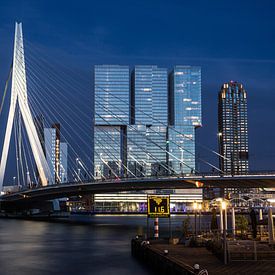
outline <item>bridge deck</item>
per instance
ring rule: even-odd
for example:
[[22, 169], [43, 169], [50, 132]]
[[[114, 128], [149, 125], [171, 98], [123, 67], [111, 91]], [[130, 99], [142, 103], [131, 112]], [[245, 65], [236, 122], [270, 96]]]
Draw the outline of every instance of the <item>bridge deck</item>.
[[101, 193], [111, 192], [134, 191], [162, 189], [179, 189], [202, 188], [274, 188], [275, 191], [275, 174], [271, 175], [253, 175], [231, 176], [201, 176], [179, 177], [144, 178], [130, 179], [123, 179], [117, 180], [71, 183], [52, 185], [31, 189], [22, 190], [11, 194], [1, 195], [0, 201], [5, 202], [12, 202], [43, 200], [86, 194]]

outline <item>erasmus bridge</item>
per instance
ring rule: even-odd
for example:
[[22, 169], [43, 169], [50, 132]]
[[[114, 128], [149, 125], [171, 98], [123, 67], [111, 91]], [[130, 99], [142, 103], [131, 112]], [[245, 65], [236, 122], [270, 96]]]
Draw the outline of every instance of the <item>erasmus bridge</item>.
[[[259, 172], [243, 175], [226, 175], [217, 167], [206, 160], [200, 159], [205, 165], [209, 165], [214, 173], [203, 174], [195, 170], [188, 174], [176, 174], [168, 164], [161, 164], [166, 173], [162, 175], [149, 176], [143, 173], [138, 176], [131, 172], [127, 166], [118, 159], [127, 176], [119, 175], [106, 161], [102, 160], [109, 167], [112, 177], [95, 178], [90, 167], [94, 164], [86, 149], [90, 144], [91, 135], [89, 131], [90, 125], [84, 127], [80, 126], [81, 116], [88, 116], [77, 101], [73, 103], [76, 109], [72, 110], [77, 119], [71, 118], [69, 114], [69, 100], [63, 92], [65, 88], [61, 86], [70, 85], [70, 89], [74, 89], [76, 96], [81, 96], [79, 83], [71, 79], [65, 81], [62, 76], [58, 77], [52, 66], [47, 69], [40, 64], [46, 64], [48, 60], [37, 53], [31, 43], [27, 41], [29, 48], [30, 56], [27, 60], [25, 54], [24, 43], [21, 23], [16, 23], [15, 31], [13, 60], [8, 80], [6, 84], [0, 111], [1, 115], [10, 80], [11, 80], [10, 99], [7, 122], [1, 125], [1, 130], [5, 133], [1, 155], [0, 174], [0, 189], [8, 185], [5, 181], [6, 170], [12, 137], [14, 136], [16, 158], [15, 163], [17, 176], [12, 179], [17, 180], [18, 189], [12, 192], [1, 192], [0, 205], [26, 203], [31, 204], [35, 202], [79, 195], [112, 192], [169, 189], [206, 188], [275, 188], [275, 172], [269, 172], [263, 173]], [[35, 118], [40, 113], [45, 113], [47, 121], [56, 121], [55, 113], [62, 120], [67, 132], [67, 141], [71, 154], [69, 163], [76, 163], [83, 170], [85, 175], [81, 177], [79, 170], [71, 168], [71, 173], [66, 182], [61, 182], [57, 184], [50, 171], [43, 147]], [[190, 168], [189, 165], [167, 151], [167, 153], [182, 165]], [[101, 105], [101, 98], [95, 98], [95, 104]], [[156, 158], [144, 148], [140, 148], [149, 156]], [[217, 152], [208, 149], [220, 158], [225, 158]], [[188, 150], [177, 144], [179, 150]], [[44, 75], [46, 82], [39, 79]], [[31, 186], [31, 182], [36, 182], [35, 187]], [[80, 158], [79, 149], [84, 157]], [[106, 145], [102, 140], [102, 148]], [[144, 139], [151, 139], [145, 135]], [[105, 154], [112, 154], [111, 150]], [[46, 101], [43, 96], [48, 96]], [[110, 112], [110, 116], [116, 115]], [[39, 58], [43, 61], [38, 63]], [[158, 150], [167, 150], [162, 148]]]

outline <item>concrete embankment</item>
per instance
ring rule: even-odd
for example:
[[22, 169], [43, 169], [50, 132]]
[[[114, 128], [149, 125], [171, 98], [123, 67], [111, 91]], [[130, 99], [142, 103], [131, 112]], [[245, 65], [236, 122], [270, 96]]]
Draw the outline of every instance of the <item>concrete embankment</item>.
[[172, 274], [177, 275], [189, 275], [196, 274], [194, 268], [177, 259], [170, 255], [169, 256], [169, 251], [161, 250], [155, 247], [153, 243], [157, 243], [152, 240], [150, 244], [146, 241], [141, 239], [133, 239], [131, 243], [132, 255], [146, 265], [157, 274], [162, 275], [168, 275]]
[[[168, 241], [158, 240], [160, 241], [152, 240], [148, 243], [141, 238], [132, 240], [132, 254], [142, 262], [157, 273], [162, 275], [181, 274], [207, 274], [202, 272], [202, 270], [207, 270], [208, 274], [216, 275], [249, 274], [257, 275], [270, 274], [275, 274], [275, 265], [273, 260], [261, 260], [256, 261], [246, 257], [244, 259], [230, 262], [226, 265], [208, 250], [204, 247], [188, 247], [182, 244], [168, 244]], [[196, 264], [199, 269], [197, 270], [193, 269]]]

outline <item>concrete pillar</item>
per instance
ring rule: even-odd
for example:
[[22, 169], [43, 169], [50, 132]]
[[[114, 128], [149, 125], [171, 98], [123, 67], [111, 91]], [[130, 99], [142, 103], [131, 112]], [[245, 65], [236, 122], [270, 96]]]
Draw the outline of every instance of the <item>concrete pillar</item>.
[[235, 223], [235, 210], [233, 206], [232, 209], [232, 231], [233, 237], [235, 240], [235, 235], [236, 231], [235, 233], [236, 228]]
[[221, 204], [220, 207], [220, 228], [221, 234], [223, 231], [223, 227], [224, 229], [223, 224], [223, 212]]
[[269, 239], [269, 243], [272, 244], [274, 243], [274, 227], [273, 218], [272, 207], [269, 207], [268, 210], [268, 227]]

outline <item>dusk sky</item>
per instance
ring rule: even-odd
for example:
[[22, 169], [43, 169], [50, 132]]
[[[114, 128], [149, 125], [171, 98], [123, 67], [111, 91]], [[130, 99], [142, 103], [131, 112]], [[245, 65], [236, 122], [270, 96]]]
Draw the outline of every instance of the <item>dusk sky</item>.
[[[248, 113], [250, 166], [252, 170], [275, 170], [275, 1], [241, 0], [180, 0], [158, 1], [152, 0], [124, 1], [120, 0], [112, 1], [71, 1], [65, 0], [29, 1], [1, 0], [0, 5], [0, 92], [1, 98], [11, 62], [15, 21], [22, 21], [25, 38], [53, 58], [65, 64], [71, 64], [85, 76], [90, 77], [94, 64], [121, 64], [133, 66], [140, 64], [152, 64], [171, 69], [175, 65], [196, 65], [202, 67], [202, 85], [203, 127], [198, 130], [198, 142], [217, 150], [217, 95], [222, 84], [231, 80], [241, 82], [248, 93]], [[89, 100], [93, 91], [92, 86], [86, 96]], [[2, 134], [5, 126], [4, 121], [0, 118]], [[212, 158], [202, 151], [203, 158]]]

